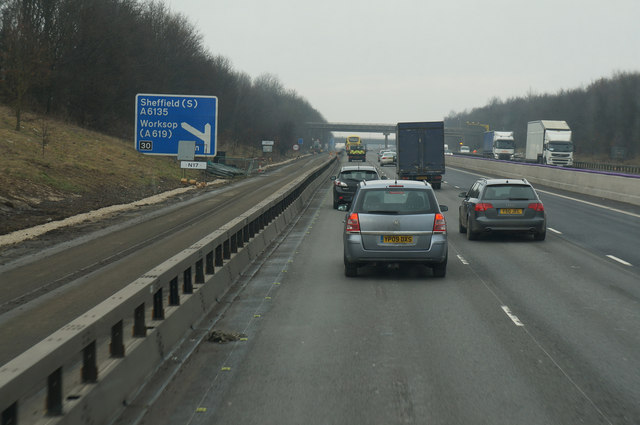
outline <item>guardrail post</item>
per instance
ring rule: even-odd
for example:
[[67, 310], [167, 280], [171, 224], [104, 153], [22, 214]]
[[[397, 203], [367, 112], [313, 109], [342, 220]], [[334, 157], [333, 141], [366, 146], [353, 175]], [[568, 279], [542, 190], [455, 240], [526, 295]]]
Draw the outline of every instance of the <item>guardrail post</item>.
[[59, 416], [63, 414], [62, 403], [62, 368], [58, 368], [48, 376], [47, 381], [46, 412], [46, 416]]
[[83, 349], [83, 366], [81, 370], [82, 383], [93, 383], [97, 382], [98, 376], [97, 362], [96, 355], [96, 344], [95, 340], [88, 345]]
[[14, 402], [12, 405], [5, 409], [2, 413], [2, 420], [1, 424], [4, 425], [17, 425], [17, 402]]
[[204, 284], [205, 281], [204, 276], [204, 261], [201, 259], [196, 262], [195, 267], [196, 271], [195, 276], [195, 283], [200, 284]]
[[230, 253], [237, 253], [237, 234], [234, 233], [230, 238]]
[[223, 258], [229, 260], [231, 257], [230, 243], [229, 239], [228, 239], [223, 242]]
[[215, 255], [215, 266], [217, 267], [221, 267], [224, 265], [223, 258], [223, 254], [222, 245], [218, 245], [216, 248]]
[[165, 318], [164, 313], [162, 288], [159, 288], [154, 294], [153, 299], [152, 320], [162, 320]]
[[121, 320], [111, 327], [110, 357], [115, 358], [123, 358], [125, 355], [125, 350], [123, 342], [123, 321]]
[[214, 255], [213, 251], [210, 251], [206, 256], [206, 274], [214, 274], [215, 270], [214, 263]]
[[251, 237], [249, 227], [250, 229], [250, 224], [248, 224], [244, 226], [242, 231], [243, 233], [243, 238], [244, 242], [249, 242]]
[[176, 306], [180, 305], [179, 287], [178, 282], [178, 278], [176, 277], [170, 281], [169, 288], [169, 305], [172, 306]]
[[236, 234], [237, 247], [241, 249], [244, 245], [244, 240], [243, 231], [241, 228]]
[[133, 337], [146, 337], [146, 333], [147, 329], [146, 330], [145, 315], [145, 304], [143, 303], [137, 307], [134, 312], [134, 316]]
[[191, 267], [190, 267], [184, 271], [183, 276], [183, 293], [188, 294], [192, 294], [193, 292], [192, 276]]

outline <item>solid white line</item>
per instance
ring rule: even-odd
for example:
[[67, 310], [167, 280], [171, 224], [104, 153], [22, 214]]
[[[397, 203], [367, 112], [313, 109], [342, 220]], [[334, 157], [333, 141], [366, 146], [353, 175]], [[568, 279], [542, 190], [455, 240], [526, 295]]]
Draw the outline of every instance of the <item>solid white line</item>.
[[605, 256], [624, 265], [628, 266], [632, 266], [632, 264], [621, 259], [612, 255], [607, 255]]
[[559, 194], [547, 191], [536, 189], [536, 191], [552, 195], [566, 199], [578, 202], [592, 206], [597, 207], [611, 211], [635, 217], [640, 218], [640, 214], [636, 214], [631, 212], [620, 210], [615, 208], [609, 207], [595, 203]]
[[563, 233], [555, 229], [548, 227], [547, 229], [557, 234], [561, 234]]
[[462, 264], [467, 265], [469, 264], [462, 256], [458, 254], [457, 256], [462, 263]]
[[512, 313], [509, 308], [508, 306], [504, 305], [502, 306], [501, 306], [503, 310], [507, 315], [513, 322], [516, 326], [524, 326], [524, 325], [518, 318], [518, 317], [513, 314]]

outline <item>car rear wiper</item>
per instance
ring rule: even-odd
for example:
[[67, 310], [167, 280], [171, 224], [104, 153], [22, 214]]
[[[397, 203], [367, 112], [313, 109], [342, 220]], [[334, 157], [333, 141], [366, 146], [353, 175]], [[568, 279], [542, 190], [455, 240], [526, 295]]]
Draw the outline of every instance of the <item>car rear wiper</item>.
[[509, 198], [510, 201], [519, 201], [530, 200], [529, 198]]
[[367, 213], [372, 214], [382, 214], [395, 215], [399, 214], [399, 211], [380, 210], [369, 210], [371, 211], [367, 211]]

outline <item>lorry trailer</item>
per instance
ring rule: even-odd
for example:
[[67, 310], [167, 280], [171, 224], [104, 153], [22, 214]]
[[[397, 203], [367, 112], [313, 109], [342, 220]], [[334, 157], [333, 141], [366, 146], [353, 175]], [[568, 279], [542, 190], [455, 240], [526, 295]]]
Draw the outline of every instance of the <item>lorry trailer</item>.
[[399, 179], [410, 180], [426, 180], [436, 189], [441, 189], [442, 176], [445, 172], [444, 145], [444, 121], [435, 122], [420, 122], [398, 123], [396, 133], [397, 155], [396, 171]]

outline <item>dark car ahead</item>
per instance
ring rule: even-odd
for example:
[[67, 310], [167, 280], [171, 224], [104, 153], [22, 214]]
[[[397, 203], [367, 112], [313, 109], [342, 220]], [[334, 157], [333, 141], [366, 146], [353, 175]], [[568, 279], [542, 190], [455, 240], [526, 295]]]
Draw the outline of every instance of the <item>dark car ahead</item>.
[[404, 263], [422, 264], [432, 268], [434, 277], [444, 277], [446, 273], [448, 249], [446, 222], [442, 212], [447, 210], [446, 206], [438, 204], [434, 191], [429, 183], [418, 181], [404, 181], [382, 180], [360, 183], [350, 210], [347, 215], [343, 239], [345, 275], [351, 277], [357, 276], [358, 267], [369, 264]]
[[527, 233], [532, 234], [535, 240], [544, 240], [546, 235], [546, 214], [542, 203], [533, 187], [524, 179], [487, 179], [483, 178], [476, 181], [467, 192], [462, 192], [459, 196], [464, 198], [459, 208], [459, 231], [466, 234], [469, 240], [476, 239], [479, 235], [493, 232], [514, 233]]
[[343, 166], [337, 176], [333, 176], [330, 178], [334, 181], [333, 192], [333, 208], [337, 209], [340, 204], [350, 204], [356, 191], [358, 185], [361, 181], [378, 180], [381, 178], [376, 168], [372, 166], [359, 165], [361, 166]]

